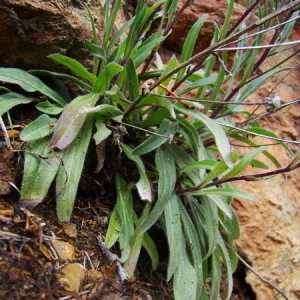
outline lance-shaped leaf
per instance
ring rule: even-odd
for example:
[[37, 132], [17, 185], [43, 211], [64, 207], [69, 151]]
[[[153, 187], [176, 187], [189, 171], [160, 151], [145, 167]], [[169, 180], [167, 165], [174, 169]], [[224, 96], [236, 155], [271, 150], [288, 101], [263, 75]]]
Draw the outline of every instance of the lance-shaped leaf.
[[254, 157], [258, 154], [264, 151], [267, 147], [260, 147], [256, 149], [244, 156], [236, 166], [225, 175], [221, 178], [223, 179], [227, 178], [231, 178], [237, 175], [247, 167], [251, 162]]
[[0, 96], [0, 116], [8, 111], [15, 106], [22, 104], [27, 104], [32, 102], [33, 100], [34, 102], [34, 98], [32, 98], [26, 97], [16, 93], [7, 93]]
[[168, 242], [169, 248], [169, 260], [167, 274], [167, 281], [169, 281], [173, 275], [178, 266], [179, 260], [178, 262], [178, 258], [181, 252], [182, 234], [182, 225], [180, 221], [180, 213], [178, 201], [177, 197], [174, 192], [165, 206], [164, 213], [163, 212], [164, 220], [164, 225]]
[[60, 156], [59, 154], [52, 151], [50, 151], [48, 143], [50, 138], [44, 138], [42, 139], [38, 139], [30, 142], [27, 147], [24, 156], [25, 156], [24, 169], [23, 179], [21, 189], [21, 199], [19, 205], [21, 207], [25, 207], [31, 209], [38, 204], [44, 200], [57, 172], [58, 168], [61, 163]]
[[105, 242], [106, 246], [109, 248], [110, 248], [115, 244], [119, 237], [120, 233], [122, 229], [122, 225], [120, 217], [117, 212], [117, 208], [116, 205], [110, 217], [109, 222], [108, 228], [106, 233]]
[[13, 68], [0, 68], [0, 81], [7, 83], [17, 84], [23, 89], [28, 92], [35, 92], [37, 91], [53, 100], [62, 107], [65, 103], [64, 99], [57, 93], [46, 85], [38, 78], [32, 75], [25, 71], [19, 69]]
[[159, 129], [155, 132], [161, 135], [165, 135], [165, 137], [163, 136], [159, 136], [154, 134], [152, 135], [141, 144], [133, 150], [132, 154], [137, 155], [142, 155], [150, 152], [154, 150], [166, 142], [168, 136], [173, 136], [176, 132], [178, 128], [178, 124], [177, 122], [173, 122], [165, 121], [167, 122], [163, 122]]
[[121, 177], [118, 172], [115, 177], [116, 188], [118, 192], [117, 197], [117, 202], [116, 204], [118, 216], [119, 216], [121, 221], [122, 227], [120, 234], [119, 241], [120, 248], [122, 253], [121, 258], [121, 262], [125, 262], [129, 256], [131, 251], [131, 244], [134, 233], [134, 223], [133, 216], [132, 199], [132, 195], [131, 191], [134, 184], [127, 184]]
[[60, 117], [51, 140], [51, 146], [62, 150], [68, 146], [75, 138], [80, 130], [85, 121], [87, 113], [84, 109], [84, 106], [88, 107], [90, 106], [94, 106], [98, 100], [99, 94], [90, 93], [86, 95], [77, 97], [69, 104], [67, 106]]
[[122, 143], [121, 145], [127, 157], [135, 162], [139, 172], [140, 178], [136, 185], [138, 192], [142, 200], [147, 200], [151, 202], [152, 200], [152, 195], [151, 186], [147, 176], [146, 173], [144, 165], [140, 157], [132, 154], [132, 149], [128, 146], [127, 145]]
[[175, 185], [176, 181], [176, 171], [174, 158], [169, 154], [167, 150], [160, 148], [156, 151], [155, 159], [156, 167], [159, 174], [158, 189], [158, 199], [155, 205], [149, 215], [147, 219], [141, 226], [140, 232], [144, 232], [150, 228], [158, 219], [162, 213], [164, 209], [166, 204], [174, 192]]
[[93, 127], [91, 122], [87, 122], [81, 129], [79, 133], [75, 139], [69, 147], [63, 150], [62, 159], [63, 163], [59, 168], [56, 180], [56, 203], [57, 213], [58, 217], [61, 222], [69, 222], [71, 217], [74, 203], [83, 166], [86, 155], [87, 149], [90, 142]]
[[70, 69], [74, 74], [80, 77], [85, 79], [91, 83], [94, 83], [96, 79], [95, 75], [94, 75], [87, 71], [85, 67], [80, 63], [76, 60], [63, 55], [57, 54], [51, 54], [53, 55], [49, 55], [48, 57], [54, 60], [58, 63], [63, 65]]
[[54, 128], [57, 122], [57, 119], [51, 118], [44, 114], [40, 116], [35, 120], [28, 125], [26, 127], [21, 133], [20, 136], [21, 140], [29, 142], [34, 140], [41, 139], [45, 137], [50, 135], [54, 130]]
[[223, 129], [216, 121], [211, 119], [203, 113], [195, 111], [178, 106], [176, 106], [176, 110], [189, 116], [196, 120], [198, 120], [202, 122], [212, 134], [219, 151], [228, 167], [231, 168], [233, 167], [233, 163], [231, 155], [231, 151], [229, 141]]
[[197, 289], [202, 288], [198, 286], [197, 277], [197, 272], [195, 268], [191, 263], [187, 252], [183, 241], [180, 248], [180, 254], [178, 258], [178, 266], [174, 274], [173, 287], [175, 299], [188, 300], [197, 300]]
[[255, 197], [248, 193], [237, 189], [231, 188], [204, 188], [206, 189], [202, 189], [190, 192], [186, 192], [186, 195], [207, 195], [214, 194], [222, 196], [228, 196], [234, 198], [234, 197], [239, 198], [244, 198], [250, 200], [255, 201]]
[[172, 117], [175, 118], [177, 118], [176, 117], [172, 103], [170, 100], [160, 97], [158, 97], [154, 95], [149, 95], [142, 99], [137, 106], [137, 107], [148, 106], [154, 106], [163, 107], [167, 109]]

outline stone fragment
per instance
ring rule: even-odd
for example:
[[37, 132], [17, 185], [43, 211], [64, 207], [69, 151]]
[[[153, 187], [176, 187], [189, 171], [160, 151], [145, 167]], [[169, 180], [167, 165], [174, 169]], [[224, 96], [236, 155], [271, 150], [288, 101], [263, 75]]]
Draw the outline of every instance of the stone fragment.
[[81, 264], [77, 263], [69, 263], [61, 270], [58, 277], [59, 277], [58, 282], [63, 286], [65, 290], [78, 293], [80, 289], [80, 287], [83, 281], [85, 276], [85, 272], [84, 268]]
[[74, 259], [75, 255], [75, 250], [74, 246], [66, 242], [58, 240], [54, 240], [51, 242], [53, 247], [60, 259], [72, 261]]
[[99, 281], [103, 279], [104, 277], [103, 273], [99, 271], [92, 269], [91, 269], [87, 271], [87, 277], [88, 281]]
[[73, 238], [77, 238], [78, 232], [78, 231], [75, 224], [69, 223], [62, 225], [64, 233], [69, 237]]

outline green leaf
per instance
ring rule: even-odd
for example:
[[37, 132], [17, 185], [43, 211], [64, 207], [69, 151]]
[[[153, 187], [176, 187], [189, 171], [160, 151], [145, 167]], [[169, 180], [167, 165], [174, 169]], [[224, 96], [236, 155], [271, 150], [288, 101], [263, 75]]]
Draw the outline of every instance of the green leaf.
[[231, 178], [237, 175], [245, 169], [251, 162], [254, 157], [265, 150], [268, 147], [260, 147], [252, 151], [243, 157], [237, 165], [231, 170], [220, 179]]
[[104, 34], [102, 44], [104, 49], [106, 49], [112, 35], [113, 35], [113, 31], [117, 14], [120, 8], [122, 1], [120, 0], [116, 0], [113, 5], [112, 8], [110, 15], [109, 13], [110, 1], [106, 1], [104, 8], [104, 14], [103, 12], [105, 25], [104, 28]]
[[180, 169], [179, 174], [180, 175], [183, 173], [185, 173], [190, 170], [200, 170], [198, 169], [212, 170], [215, 168], [218, 163], [218, 162], [212, 159], [206, 159], [208, 160], [199, 161], [195, 162], [195, 161], [191, 163], [186, 165]]
[[7, 112], [12, 108], [18, 105], [23, 104], [28, 104], [35, 100], [34, 98], [31, 98], [23, 96], [17, 93], [5, 93], [7, 94], [0, 95], [0, 116]]
[[44, 101], [42, 102], [37, 104], [36, 107], [38, 110], [46, 114], [50, 114], [55, 115], [59, 114], [66, 108], [64, 107], [58, 106], [54, 104], [53, 104], [49, 101]]
[[199, 160], [205, 160], [207, 157], [207, 151], [206, 151], [202, 141], [196, 128], [193, 123], [186, 119], [186, 118], [179, 116], [177, 116], [177, 120], [179, 121], [180, 125], [180, 130], [184, 136], [184, 138], [186, 142], [190, 147], [193, 151], [195, 158]]
[[[179, 168], [183, 168], [185, 165], [189, 165], [194, 163], [195, 161], [190, 155], [179, 146], [174, 143], [170, 145], [166, 145], [170, 154], [174, 159]], [[198, 168], [192, 169], [192, 168], [189, 170], [185, 170], [184, 173], [190, 178], [194, 185], [198, 185], [202, 177], [201, 171], [198, 170]]]
[[174, 110], [173, 105], [170, 100], [160, 97], [154, 95], [150, 95], [145, 97], [138, 103], [137, 107], [148, 106], [155, 106], [162, 107], [166, 108], [169, 112], [171, 117], [176, 118], [176, 116]]
[[[233, 283], [233, 277], [232, 275], [236, 268], [238, 261], [236, 253], [235, 253], [232, 245], [229, 249], [228, 247], [224, 242], [222, 238], [220, 233], [218, 234], [218, 238], [217, 251], [218, 255], [221, 255], [223, 264], [225, 267], [227, 275], [227, 294], [226, 299], [230, 299], [231, 293], [232, 295]], [[220, 257], [218, 257], [218, 262], [220, 266]], [[222, 278], [222, 274], [218, 274], [221, 276]], [[228, 254], [228, 250], [230, 251]]]
[[56, 153], [50, 150], [49, 145], [49, 138], [44, 138], [31, 141], [27, 146], [24, 155], [25, 159], [24, 164], [24, 171], [21, 189], [20, 203], [24, 200], [30, 199], [36, 205], [44, 200], [57, 172], [58, 169], [61, 163], [60, 153]]
[[[126, 32], [129, 27], [130, 27], [134, 20], [134, 18], [133, 18], [128, 21], [115, 33], [114, 34], [111, 38], [107, 47], [107, 52], [109, 53], [113, 47], [114, 48], [118, 42], [118, 41], [122, 35]], [[112, 57], [109, 57], [108, 61], [112, 61]]]
[[178, 123], [174, 122], [165, 121], [156, 132], [157, 133], [163, 135], [167, 136], [166, 137], [158, 136], [153, 134], [146, 140], [141, 144], [133, 150], [132, 154], [135, 155], [142, 155], [150, 152], [154, 150], [166, 142], [167, 140], [168, 135], [174, 135], [176, 132], [178, 127]]
[[241, 94], [238, 100], [240, 102], [242, 102], [252, 94], [257, 91], [260, 86], [268, 79], [277, 73], [285, 70], [289, 70], [291, 68], [281, 68], [279, 69], [275, 69], [268, 72], [258, 77], [252, 81], [246, 86], [244, 90]]
[[76, 75], [84, 79], [93, 84], [94, 84], [96, 80], [96, 76], [86, 70], [86, 69], [81, 63], [76, 60], [60, 54], [54, 54], [47, 56], [52, 59], [58, 63], [65, 66], [69, 69]]
[[134, 16], [134, 20], [131, 26], [128, 34], [126, 39], [126, 43], [124, 51], [124, 59], [128, 59], [132, 54], [132, 52], [136, 42], [137, 42], [137, 37], [139, 33], [142, 28], [143, 24], [143, 20], [145, 16], [146, 7], [144, 5], [138, 13]]
[[147, 219], [141, 226], [140, 232], [144, 232], [150, 228], [158, 219], [162, 213], [167, 203], [172, 195], [174, 191], [176, 180], [176, 173], [175, 162], [172, 156], [169, 155], [168, 151], [161, 149], [163, 148], [158, 148], [156, 152], [155, 159], [156, 167], [159, 174], [157, 202], [155, 204]]
[[142, 242], [142, 246], [144, 247], [148, 254], [151, 260], [152, 265], [152, 269], [155, 270], [157, 268], [159, 261], [159, 257], [157, 248], [154, 242], [149, 235], [150, 234], [144, 233], [144, 237]]
[[[106, 67], [106, 72], [107, 80], [108, 84], [111, 84], [111, 82], [115, 75], [116, 75], [122, 71], [123, 69], [123, 67], [121, 65], [114, 62], [110, 62]], [[106, 87], [109, 88], [109, 86]]]
[[[239, 131], [235, 131], [235, 130], [233, 131], [229, 131], [228, 134], [231, 137], [235, 138], [235, 139], [240, 141], [252, 147], [258, 147], [258, 145], [249, 139], [243, 136], [235, 133], [242, 133]], [[261, 152], [278, 168], [281, 168], [281, 164], [279, 162], [271, 153], [265, 150], [265, 151]]]
[[94, 56], [96, 57], [104, 60], [105, 63], [106, 61], [106, 54], [105, 50], [98, 45], [91, 42], [87, 40], [85, 40], [85, 46], [90, 53]]
[[[232, 218], [232, 210], [230, 204], [232, 199], [231, 196], [227, 196], [221, 193], [217, 194], [206, 194], [207, 198], [215, 203], [220, 210], [229, 218]], [[228, 199], [228, 198], [230, 198], [229, 202]]]
[[[183, 230], [183, 234], [186, 246], [186, 249], [189, 254], [191, 264], [193, 265], [197, 274], [195, 280], [199, 288], [197, 290], [197, 295], [200, 295], [200, 292], [204, 285], [205, 280], [204, 267], [204, 263], [202, 255], [203, 251], [200, 241], [199, 237], [203, 238], [204, 234], [202, 234], [201, 226], [196, 222], [199, 220], [203, 220], [202, 215], [197, 214], [196, 210], [192, 210], [188, 209], [185, 205], [183, 205], [182, 201], [178, 201], [179, 205], [181, 221]], [[185, 198], [189, 203], [197, 201], [191, 196]]]
[[135, 162], [136, 165], [140, 176], [140, 178], [136, 185], [139, 195], [142, 200], [147, 200], [151, 202], [153, 197], [152, 196], [152, 191], [150, 183], [146, 174], [146, 170], [145, 169], [144, 164], [140, 157], [132, 154], [132, 148], [121, 142], [121, 146], [125, 153], [128, 158]]
[[65, 102], [63, 98], [57, 93], [42, 82], [41, 80], [25, 71], [19, 69], [13, 68], [0, 68], [0, 81], [7, 83], [17, 84], [23, 89], [28, 92], [35, 92], [37, 91], [53, 100], [53, 101], [62, 106], [64, 106]]
[[138, 97], [140, 93], [139, 90], [139, 84], [135, 66], [133, 60], [130, 58], [129, 58], [126, 64], [126, 72], [128, 91], [129, 89], [130, 100], [132, 100], [132, 101]]
[[97, 130], [93, 136], [93, 137], [95, 141], [96, 145], [98, 145], [108, 137], [112, 132], [110, 129], [108, 129], [104, 123], [105, 118], [100, 116], [101, 117], [97, 117], [95, 123]]
[[131, 246], [130, 253], [124, 265], [124, 267], [129, 277], [132, 277], [134, 273], [140, 253], [143, 240], [144, 240], [144, 233], [140, 233], [140, 224], [142, 224], [148, 216], [150, 208], [150, 204], [148, 203], [147, 203], [144, 208], [141, 217], [137, 221], [137, 217], [134, 213], [134, 217], [136, 225], [136, 229], [133, 237], [132, 240]]
[[117, 212], [117, 208], [115, 205], [115, 207], [111, 215], [110, 215], [108, 228], [106, 234], [105, 239], [105, 243], [108, 248], [110, 248], [115, 244], [119, 237], [120, 233], [122, 229], [122, 224]]
[[[184, 44], [182, 50], [180, 61], [182, 63], [188, 60], [192, 56], [194, 49], [195, 44], [197, 40], [198, 35], [201, 28], [208, 16], [207, 14], [204, 14], [195, 22], [189, 31], [187, 36], [185, 39]], [[175, 80], [176, 83], [180, 81], [183, 78], [186, 68], [182, 68], [177, 74], [176, 81]]]
[[300, 159], [300, 152], [298, 151], [294, 156], [292, 160], [289, 165], [289, 166], [291, 169], [295, 167], [299, 161]]
[[[163, 76], [167, 74], [178, 66], [178, 61], [175, 55], [171, 55], [173, 56], [170, 58], [168, 63], [166, 67], [165, 67], [163, 72], [161, 76]], [[172, 79], [172, 77], [169, 77], [161, 83], [162, 85], [167, 87], [170, 82]], [[159, 87], [158, 90], [158, 94], [164, 94], [165, 92], [165, 90], [163, 88]]]
[[99, 94], [90, 93], [86, 95], [77, 97], [70, 103], [66, 107], [59, 119], [53, 135], [51, 141], [51, 146], [62, 150], [68, 146], [76, 137], [84, 123], [87, 115], [87, 111], [86, 111], [84, 106], [89, 107], [95, 105], [99, 98]]
[[169, 281], [173, 275], [179, 263], [178, 258], [180, 256], [181, 248], [182, 236], [182, 232], [180, 218], [180, 214], [178, 202], [177, 197], [175, 193], [173, 193], [168, 201], [165, 206], [163, 215], [164, 217], [164, 225], [168, 242], [169, 248], [169, 259], [167, 273], [167, 281]]
[[235, 197], [238, 198], [242, 198], [254, 201], [256, 200], [255, 197], [248, 193], [243, 191], [232, 188], [204, 188], [206, 189], [202, 189], [190, 192], [187, 192], [184, 194], [189, 195], [207, 195], [214, 194], [224, 196], [229, 196], [233, 198]]
[[206, 254], [203, 259], [204, 260], [208, 258], [214, 251], [217, 244], [217, 237], [219, 230], [218, 224], [219, 224], [218, 210], [216, 205], [214, 202], [210, 201], [206, 201], [206, 199], [202, 201], [202, 209], [204, 218], [205, 230], [207, 237], [208, 246], [206, 248]]
[[222, 275], [221, 269], [220, 256], [218, 246], [215, 251], [212, 253], [211, 260], [211, 279], [210, 298], [212, 300], [214, 300], [219, 298], [220, 287]]
[[189, 86], [182, 89], [177, 92], [178, 97], [179, 96], [197, 88], [202, 87], [206, 87], [210, 85], [212, 85], [216, 82], [217, 76], [212, 76], [208, 77], [202, 78], [189, 84]]
[[57, 119], [50, 118], [50, 117], [44, 114], [40, 116], [35, 120], [25, 127], [25, 129], [21, 132], [20, 136], [21, 140], [29, 142], [35, 140], [39, 139], [43, 139], [45, 137], [50, 135], [54, 130], [54, 128], [57, 123]]
[[150, 127], [155, 126], [159, 125], [164, 122], [164, 120], [170, 116], [170, 112], [169, 110], [162, 107], [159, 109], [153, 108], [153, 112], [148, 116], [140, 123], [140, 127], [145, 128], [152, 128]]
[[159, 37], [157, 37], [157, 33], [155, 33], [144, 41], [138, 48], [136, 53], [135, 54], [132, 58], [136, 67], [138, 67], [144, 62], [145, 62], [148, 57], [151, 53], [154, 48], [158, 46], [161, 42], [165, 40], [166, 38], [165, 36]]
[[119, 241], [122, 254], [121, 259], [122, 262], [125, 262], [128, 258], [131, 252], [131, 245], [134, 234], [134, 222], [133, 218], [132, 197], [131, 190], [133, 186], [132, 184], [128, 185], [121, 177], [119, 173], [115, 173], [115, 180], [117, 192], [117, 202], [116, 206], [117, 208], [117, 212], [120, 218], [122, 226], [122, 231], [121, 229]]
[[[92, 29], [93, 42], [96, 46], [98, 43], [98, 38], [96, 26], [94, 17], [91, 12], [91, 11], [88, 6], [89, 5], [84, 4], [86, 9], [87, 10], [91, 25]], [[94, 57], [93, 60], [93, 74], [96, 75], [98, 70], [99, 63], [99, 59], [96, 57]]]
[[75, 199], [77, 192], [78, 186], [82, 171], [87, 151], [88, 146], [90, 142], [93, 127], [91, 122], [88, 122], [82, 126], [73, 142], [67, 148], [63, 150], [62, 159], [63, 164], [59, 168], [56, 180], [56, 202], [57, 214], [60, 222], [69, 222], [71, 218], [72, 213]]
[[[61, 79], [62, 80], [68, 80], [73, 82], [79, 85], [88, 90], [91, 90], [92, 88], [93, 87], [89, 84], [69, 74], [62, 73], [49, 71], [45, 70], [32, 70], [31, 69], [30, 74], [37, 75], [44, 75]], [[69, 102], [70, 101], [69, 97], [67, 97], [65, 102]]]
[[222, 160], [212, 169], [202, 181], [200, 185], [199, 183], [199, 188], [203, 187], [208, 183], [212, 181], [212, 180], [216, 178], [221, 174], [227, 170], [228, 170], [228, 166], [226, 164], [224, 160]]
[[197, 300], [197, 291], [198, 287], [197, 278], [197, 273], [194, 267], [189, 260], [188, 255], [184, 246], [182, 242], [180, 249], [181, 254], [178, 258], [178, 268], [175, 270], [173, 282], [174, 298], [180, 300]]
[[193, 111], [179, 106], [176, 106], [176, 110], [189, 116], [196, 120], [198, 120], [202, 122], [212, 134], [219, 151], [223, 158], [229, 168], [233, 168], [233, 163], [231, 155], [231, 151], [229, 141], [222, 127], [216, 122], [200, 112]]

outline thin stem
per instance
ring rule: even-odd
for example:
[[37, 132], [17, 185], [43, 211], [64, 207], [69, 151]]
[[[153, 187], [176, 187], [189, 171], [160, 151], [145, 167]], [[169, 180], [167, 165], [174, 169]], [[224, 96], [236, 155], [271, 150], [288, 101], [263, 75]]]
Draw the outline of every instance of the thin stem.
[[[281, 105], [277, 108], [276, 108], [271, 112], [264, 112], [245, 121], [239, 124], [238, 124], [236, 128], [240, 130], [240, 127], [243, 127], [253, 122], [261, 119], [278, 111], [290, 105], [295, 103], [300, 102], [300, 97], [298, 97], [294, 99]], [[289, 142], [293, 142], [295, 143], [297, 141], [286, 141]], [[280, 139], [280, 141], [285, 141]]]
[[289, 172], [296, 169], [300, 167], [300, 162], [299, 162], [292, 166], [293, 162], [293, 161], [285, 167], [271, 171], [257, 174], [245, 175], [222, 179], [216, 180], [202, 187], [202, 183], [199, 184], [193, 187], [180, 190], [177, 191], [178, 194], [183, 194], [187, 192], [191, 192], [196, 191], [201, 188], [207, 188], [213, 186], [217, 186], [221, 184], [237, 181], [242, 181], [240, 180], [247, 181], [254, 181], [261, 180], [261, 179], [273, 176], [280, 174]]
[[[191, 102], [201, 103], [205, 103], [220, 104], [220, 102], [218, 101], [202, 99], [189, 98], [183, 97], [176, 95], [176, 97], [168, 95], [165, 95], [153, 93], [149, 93], [149, 95], [151, 95], [168, 99], [178, 100], [178, 99]], [[265, 105], [269, 103], [268, 101], [254, 102], [241, 103], [232, 101], [231, 101], [226, 102], [226, 105]]]
[[13, 148], [10, 142], [9, 136], [4, 123], [2, 118], [0, 114], [0, 128], [1, 128], [3, 132], [6, 145], [8, 149], [13, 150]]
[[252, 268], [241, 256], [236, 253], [237, 256], [240, 261], [252, 272], [262, 281], [267, 284], [273, 288], [279, 293], [286, 299], [288, 300], [288, 298], [282, 290], [277, 287], [261, 275]]
[[280, 46], [285, 46], [296, 45], [300, 44], [300, 40], [295, 40], [297, 41], [293, 41], [276, 44], [261, 45], [257, 46], [253, 46], [237, 47], [220, 48], [213, 50], [216, 51], [230, 51], [243, 50], [260, 49], [265, 49], [274, 48]]
[[247, 39], [248, 39], [257, 35], [260, 34], [276, 29], [276, 28], [289, 23], [298, 20], [296, 19], [300, 19], [300, 15], [299, 15], [295, 17], [279, 24], [277, 24], [273, 26], [267, 28], [263, 30], [261, 30], [252, 34], [250, 34], [241, 38], [231, 42], [226, 45], [235, 44], [236, 44], [241, 41]]

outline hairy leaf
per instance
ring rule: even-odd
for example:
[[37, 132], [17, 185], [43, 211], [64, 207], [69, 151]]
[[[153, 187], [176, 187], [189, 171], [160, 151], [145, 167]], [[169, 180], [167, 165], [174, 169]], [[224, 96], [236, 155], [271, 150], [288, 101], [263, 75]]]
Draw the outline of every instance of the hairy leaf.
[[58, 217], [61, 222], [69, 222], [71, 218], [75, 199], [77, 192], [78, 186], [82, 171], [87, 151], [88, 145], [89, 145], [92, 133], [92, 123], [85, 123], [79, 131], [76, 137], [71, 144], [67, 148], [63, 150], [62, 159], [63, 164], [59, 168], [56, 180], [56, 203], [57, 213]]
[[0, 116], [7, 112], [12, 108], [18, 105], [23, 104], [27, 104], [32, 102], [36, 99], [23, 96], [21, 94], [15, 93], [5, 93], [7, 94], [0, 95]]
[[77, 97], [69, 104], [67, 106], [60, 117], [51, 140], [51, 146], [60, 149], [64, 149], [75, 139], [84, 123], [88, 112], [84, 110], [84, 106], [89, 107], [95, 105], [99, 98], [99, 94], [95, 94], [91, 93], [86, 95]]
[[50, 135], [54, 130], [54, 128], [57, 123], [57, 119], [51, 118], [44, 114], [40, 116], [35, 120], [25, 127], [25, 129], [21, 132], [20, 137], [23, 141], [27, 141], [27, 142], [43, 138]]
[[178, 123], [165, 121], [156, 132], [157, 133], [165, 136], [158, 136], [154, 134], [150, 136], [150, 137], [137, 147], [133, 150], [132, 154], [137, 155], [142, 155], [150, 152], [154, 150], [166, 142], [169, 136], [171, 136], [175, 134], [178, 127]]
[[96, 79], [95, 75], [94, 75], [86, 70], [86, 69], [81, 63], [76, 60], [60, 54], [54, 54], [47, 56], [52, 59], [58, 63], [63, 65], [70, 69], [74, 74], [86, 80], [91, 83], [94, 83]]
[[17, 84], [23, 89], [28, 92], [35, 92], [37, 91], [51, 99], [59, 105], [64, 107], [65, 102], [63, 98], [57, 93], [42, 82], [41, 80], [25, 71], [19, 69], [13, 68], [0, 68], [0, 81], [7, 83]]
[[163, 212], [164, 220], [164, 225], [166, 232], [166, 236], [168, 241], [169, 249], [169, 259], [167, 273], [167, 282], [172, 277], [179, 263], [178, 258], [180, 256], [181, 248], [182, 236], [182, 232], [180, 218], [180, 214], [177, 196], [174, 192], [165, 206], [164, 213]]
[[156, 152], [155, 159], [156, 167], [159, 174], [158, 189], [158, 198], [156, 203], [149, 215], [147, 219], [141, 226], [140, 232], [143, 232], [149, 229], [158, 219], [162, 213], [166, 205], [173, 193], [175, 187], [176, 179], [176, 175], [175, 162], [173, 158], [168, 153], [168, 151], [161, 149], [163, 148], [158, 148]]
[[136, 184], [137, 189], [141, 199], [144, 200], [152, 201], [152, 192], [150, 183], [146, 174], [144, 164], [140, 157], [132, 154], [132, 149], [128, 146], [122, 142], [121, 146], [125, 153], [128, 158], [135, 162], [136, 165], [139, 172], [140, 178], [138, 182]]

